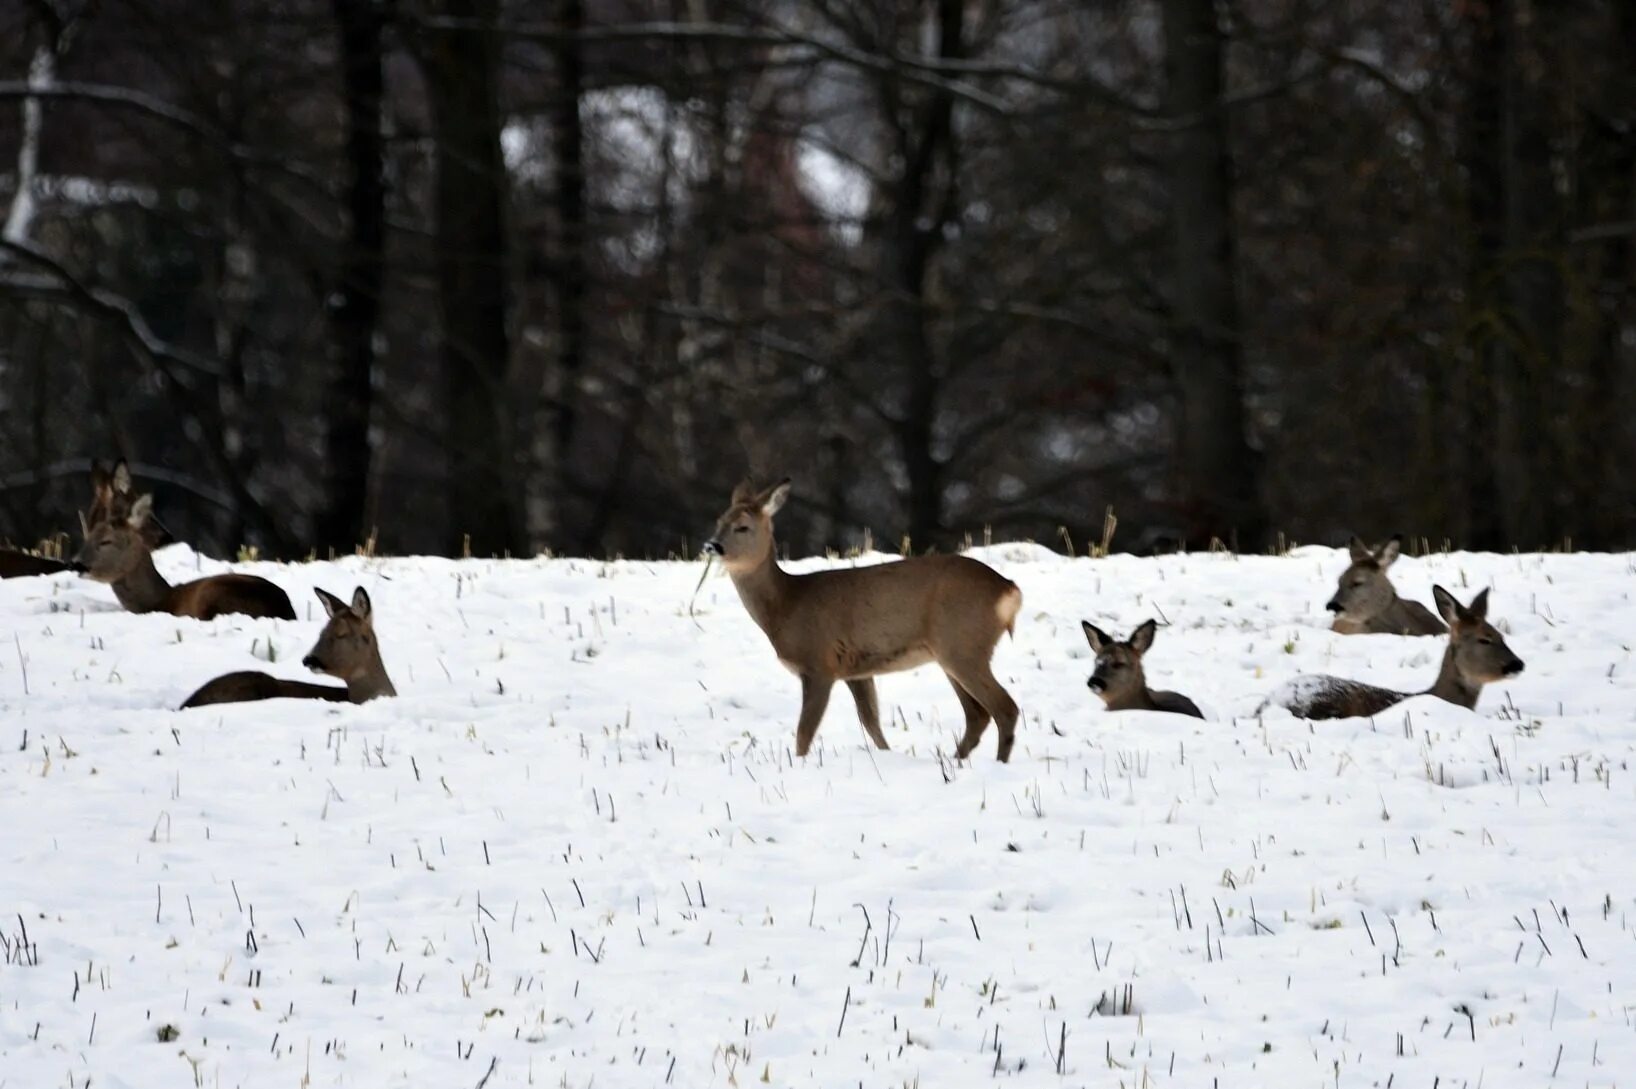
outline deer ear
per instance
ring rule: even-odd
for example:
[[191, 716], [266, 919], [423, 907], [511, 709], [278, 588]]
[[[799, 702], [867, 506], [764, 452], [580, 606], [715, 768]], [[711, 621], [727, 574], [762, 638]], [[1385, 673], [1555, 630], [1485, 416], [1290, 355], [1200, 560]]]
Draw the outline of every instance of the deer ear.
[[1472, 619], [1480, 621], [1486, 619], [1488, 611], [1488, 603], [1489, 589], [1486, 588], [1475, 596], [1471, 603], [1465, 610]]
[[107, 469], [103, 467], [100, 461], [93, 461], [91, 468], [91, 485], [94, 495], [100, 498], [105, 495], [111, 493], [112, 488], [111, 477]]
[[351, 610], [361, 619], [370, 619], [372, 612], [372, 604], [369, 596], [364, 587], [360, 586], [355, 588], [351, 601]]
[[1348, 544], [1351, 562], [1356, 563], [1363, 563], [1374, 559], [1374, 554], [1360, 538], [1355, 535], [1350, 540]]
[[345, 603], [335, 596], [320, 588], [315, 587], [313, 591], [324, 607], [328, 616], [333, 617], [346, 608]]
[[767, 491], [761, 500], [761, 510], [770, 517], [776, 514], [785, 504], [792, 486], [792, 481], [786, 477]]
[[1156, 632], [1156, 620], [1148, 619], [1134, 631], [1129, 640], [1129, 645], [1139, 655], [1143, 655], [1151, 648]]
[[1433, 593], [1434, 601], [1440, 614], [1450, 626], [1454, 626], [1466, 618], [1466, 610], [1451, 594], [1440, 586], [1433, 586]]
[[152, 513], [153, 499], [152, 494], [144, 494], [132, 503], [130, 509], [128, 517], [128, 523], [132, 528], [140, 529]]
[[82, 533], [82, 537], [88, 537], [91, 530], [84, 511], [77, 511]]
[[1106, 633], [1089, 622], [1082, 620], [1082, 630], [1094, 654], [1099, 654], [1112, 642]]
[[111, 475], [112, 485], [115, 492], [121, 494], [129, 494], [132, 490], [132, 479], [130, 471], [125, 459], [121, 458], [115, 465]]
[[732, 505], [749, 504], [756, 499], [758, 494], [757, 490], [748, 478], [738, 483], [733, 490], [730, 501]]
[[1376, 561], [1383, 570], [1387, 568], [1399, 558], [1402, 540], [1401, 535], [1395, 535], [1375, 551]]

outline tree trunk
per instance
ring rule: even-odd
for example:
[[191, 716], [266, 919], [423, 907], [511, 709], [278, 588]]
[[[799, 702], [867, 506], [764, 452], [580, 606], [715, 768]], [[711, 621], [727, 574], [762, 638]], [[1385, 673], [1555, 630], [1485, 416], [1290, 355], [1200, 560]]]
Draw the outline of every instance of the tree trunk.
[[1553, 177], [1547, 88], [1529, 75], [1516, 0], [1494, 0], [1485, 7], [1473, 8], [1472, 79], [1469, 96], [1467, 171], [1475, 245], [1472, 298], [1478, 314], [1477, 371], [1467, 422], [1472, 546], [1498, 550], [1541, 547], [1565, 529], [1558, 499], [1560, 448], [1551, 415], [1552, 377], [1560, 366], [1564, 306], [1560, 209]]
[[1200, 544], [1215, 536], [1250, 549], [1262, 544], [1267, 533], [1256, 460], [1249, 446], [1246, 432], [1227, 118], [1222, 105], [1225, 42], [1216, 20], [1215, 0], [1166, 0], [1163, 8], [1167, 82], [1166, 111], [1180, 127], [1171, 137], [1168, 164], [1173, 225], [1173, 364], [1180, 404], [1175, 445], [1188, 540]]
[[442, 321], [441, 365], [443, 380], [451, 546], [458, 549], [467, 536], [474, 556], [522, 551], [521, 508], [516, 489], [514, 425], [508, 399], [507, 267], [503, 213], [506, 179], [500, 141], [502, 122], [498, 84], [498, 35], [480, 28], [497, 24], [500, 0], [441, 0], [437, 13], [460, 24], [428, 31], [422, 60], [436, 131], [437, 282]]
[[366, 537], [365, 517], [371, 466], [370, 427], [376, 338], [381, 308], [386, 201], [384, 178], [382, 115], [383, 77], [382, 20], [376, 0], [331, 0], [338, 29], [347, 138], [349, 234], [342, 250], [338, 280], [330, 301], [331, 342], [329, 416], [325, 453], [327, 488], [316, 526], [318, 548], [345, 554]]
[[[587, 211], [584, 166], [584, 134], [580, 109], [584, 81], [582, 47], [576, 36], [585, 24], [584, 0], [558, 0], [558, 20], [563, 37], [556, 56], [560, 83], [554, 114], [554, 132], [557, 150], [556, 175], [556, 198], [560, 229], [557, 280], [560, 340], [559, 372], [556, 376], [552, 431], [557, 496], [569, 495], [574, 481], [572, 454], [579, 418], [579, 383], [585, 361], [587, 324], [586, 309], [588, 272], [585, 249]], [[587, 549], [593, 541], [583, 541]]]
[[[935, 427], [940, 408], [941, 380], [929, 329], [928, 272], [952, 212], [956, 167], [953, 126], [953, 98], [946, 91], [934, 90], [915, 121], [900, 133], [905, 163], [893, 187], [891, 212], [883, 244], [883, 277], [894, 297], [888, 301], [887, 338], [905, 377], [904, 404], [896, 435], [908, 482], [908, 534], [912, 547], [924, 549], [943, 543], [944, 466], [935, 451]], [[965, 0], [938, 0], [938, 56], [947, 61], [963, 57]]]

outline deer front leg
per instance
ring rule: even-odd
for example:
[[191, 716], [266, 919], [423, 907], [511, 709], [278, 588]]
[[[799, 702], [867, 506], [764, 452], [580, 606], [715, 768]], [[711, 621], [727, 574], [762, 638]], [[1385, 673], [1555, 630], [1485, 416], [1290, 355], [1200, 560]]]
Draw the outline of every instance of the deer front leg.
[[801, 675], [803, 701], [798, 725], [796, 743], [796, 755], [803, 757], [807, 755], [827, 706], [834, 682], [832, 678], [822, 678], [810, 675]]
[[846, 681], [853, 696], [860, 721], [870, 739], [878, 749], [887, 750], [889, 746], [881, 729], [880, 723], [877, 692], [873, 678], [863, 678]]

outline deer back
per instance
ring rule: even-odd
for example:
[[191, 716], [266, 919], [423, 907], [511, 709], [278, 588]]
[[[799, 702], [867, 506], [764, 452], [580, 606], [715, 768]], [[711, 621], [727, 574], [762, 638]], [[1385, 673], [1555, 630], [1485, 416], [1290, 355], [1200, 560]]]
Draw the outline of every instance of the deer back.
[[296, 616], [291, 600], [281, 588], [259, 576], [236, 573], [229, 573], [204, 578], [175, 586], [170, 591], [163, 611], [176, 615], [208, 620], [224, 615], [239, 615], [294, 620]]
[[277, 698], [299, 698], [341, 702], [347, 702], [349, 698], [346, 687], [317, 684], [281, 679], [262, 672], [242, 671], [222, 675], [208, 682], [196, 691], [180, 706], [183, 710], [208, 705], [258, 701]]

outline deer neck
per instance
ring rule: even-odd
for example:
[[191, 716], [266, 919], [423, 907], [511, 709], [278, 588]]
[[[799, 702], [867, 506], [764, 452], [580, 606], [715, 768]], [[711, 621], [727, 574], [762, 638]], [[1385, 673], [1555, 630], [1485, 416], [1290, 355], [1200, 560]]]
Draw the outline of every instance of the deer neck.
[[1455, 665], [1455, 652], [1452, 642], [1446, 650], [1438, 676], [1433, 686], [1428, 690], [1428, 694], [1468, 709], [1474, 709], [1478, 701], [1481, 686], [1470, 684], [1460, 677]]
[[377, 645], [372, 647], [370, 659], [362, 670], [347, 678], [346, 685], [349, 701], [353, 703], [362, 703], [378, 697], [395, 697], [397, 693], [387, 673]]
[[164, 610], [170, 593], [173, 587], [158, 571], [149, 552], [144, 551], [130, 572], [110, 585], [123, 608], [134, 613], [144, 613]]
[[1111, 711], [1134, 710], [1158, 710], [1150, 689], [1143, 682], [1131, 689], [1105, 701], [1106, 708]]
[[760, 562], [754, 566], [730, 571], [730, 576], [746, 609], [763, 632], [772, 638], [778, 625], [781, 608], [791, 591], [796, 578], [781, 569], [776, 560], [776, 544], [770, 541], [767, 551]]

